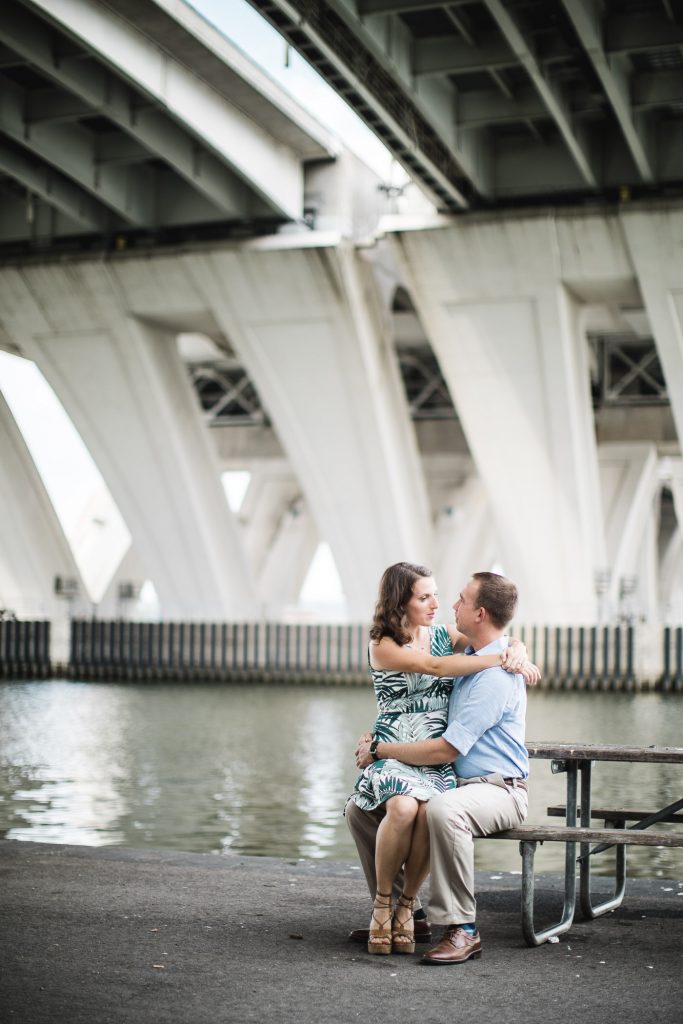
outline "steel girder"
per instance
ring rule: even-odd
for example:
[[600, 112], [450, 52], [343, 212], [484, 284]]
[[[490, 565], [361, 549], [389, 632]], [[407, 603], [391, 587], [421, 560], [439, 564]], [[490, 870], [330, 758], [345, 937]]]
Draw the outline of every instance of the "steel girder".
[[679, 0], [642, 0], [637, 11], [628, 0], [249, 0], [350, 103], [442, 210], [497, 206], [548, 198], [582, 200], [590, 196], [627, 198], [635, 192], [649, 196], [683, 191], [683, 3]]
[[[261, 93], [259, 74], [240, 54], [234, 57], [232, 46], [188, 8], [174, 25], [174, 53], [164, 51], [165, 4], [142, 0], [138, 9], [146, 30], [99, 0], [8, 0], [0, 7], [0, 189], [3, 193], [0, 244], [34, 243], [38, 221], [56, 236], [89, 235], [112, 237], [129, 230], [150, 239], [155, 233], [192, 231], [271, 230], [279, 223], [303, 215], [303, 159], [331, 156], [320, 136], [309, 135], [308, 114], [296, 122], [297, 107], [268, 82]], [[269, 117], [264, 126], [242, 109], [246, 102]], [[239, 106], [232, 103], [232, 90], [239, 90]], [[212, 72], [202, 79], [202, 61]], [[24, 217], [22, 211], [35, 209], [37, 216]]]

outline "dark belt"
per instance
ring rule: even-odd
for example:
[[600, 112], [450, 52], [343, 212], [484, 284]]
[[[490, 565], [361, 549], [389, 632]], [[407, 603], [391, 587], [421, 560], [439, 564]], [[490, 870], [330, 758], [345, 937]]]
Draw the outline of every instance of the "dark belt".
[[504, 783], [512, 788], [521, 788], [526, 791], [528, 791], [528, 786], [527, 781], [521, 778], [504, 778], [503, 781]]
[[[528, 792], [528, 785], [526, 780], [516, 777], [514, 778], [502, 778], [502, 782], [507, 786], [511, 788], [520, 788]], [[490, 777], [457, 778], [456, 785], [458, 787], [474, 783], [484, 783], [488, 781]], [[501, 778], [499, 775], [495, 778]]]

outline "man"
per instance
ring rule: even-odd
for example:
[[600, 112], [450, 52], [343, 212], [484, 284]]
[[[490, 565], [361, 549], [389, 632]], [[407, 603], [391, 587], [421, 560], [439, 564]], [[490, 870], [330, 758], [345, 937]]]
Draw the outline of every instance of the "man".
[[[456, 679], [449, 704], [448, 725], [441, 738], [407, 743], [378, 743], [375, 747], [375, 759], [394, 758], [409, 764], [436, 764], [453, 761], [458, 781], [457, 788], [436, 796], [426, 804], [429, 828], [431, 885], [430, 916], [434, 923], [446, 925], [442, 940], [422, 957], [424, 963], [435, 965], [456, 965], [481, 954], [482, 944], [476, 925], [473, 839], [522, 824], [528, 811], [528, 757], [524, 741], [526, 706], [526, 688], [522, 678], [495, 667], [473, 675]], [[474, 656], [501, 652], [508, 645], [504, 630], [514, 616], [518, 591], [512, 581], [493, 573], [479, 572], [468, 581], [454, 605], [457, 629], [471, 639], [467, 652]], [[356, 762], [361, 769], [371, 762], [370, 740], [364, 739], [358, 744]], [[351, 826], [358, 843], [358, 829]]]

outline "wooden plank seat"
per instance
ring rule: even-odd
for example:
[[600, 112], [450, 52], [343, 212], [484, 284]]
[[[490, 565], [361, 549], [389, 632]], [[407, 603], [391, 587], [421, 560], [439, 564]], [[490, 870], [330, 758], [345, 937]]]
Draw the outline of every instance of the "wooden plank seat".
[[[522, 859], [522, 885], [521, 902], [523, 935], [528, 945], [536, 946], [568, 930], [573, 922], [576, 900], [576, 846], [580, 846], [580, 904], [583, 916], [590, 920], [618, 907], [624, 896], [626, 875], [625, 854], [626, 846], [683, 848], [683, 832], [643, 830], [620, 828], [593, 828], [561, 825], [522, 825], [515, 828], [491, 834], [485, 838], [499, 840], [515, 840], [519, 842]], [[566, 846], [564, 903], [560, 922], [540, 931], [536, 930], [534, 923], [534, 861], [537, 845], [545, 842], [563, 842]], [[616, 846], [616, 867], [614, 895], [597, 905], [593, 904], [591, 894], [589, 853], [591, 844]], [[680, 816], [673, 815], [674, 820], [679, 820]]]
[[[626, 808], [598, 808], [591, 808], [591, 818], [612, 822], [619, 822], [636, 821], [653, 816], [659, 812], [654, 810]], [[566, 804], [548, 806], [547, 811], [548, 816], [566, 818]], [[672, 813], [660, 818], [661, 821], [672, 823], [683, 823], [683, 813]], [[581, 808], [577, 807], [577, 819], [581, 814]]]
[[644, 763], [666, 763], [683, 764], [683, 747], [667, 747], [652, 745], [647, 747], [627, 746], [612, 744], [570, 744], [559, 742], [535, 742], [529, 741], [526, 745], [530, 757], [535, 758], [582, 761], [610, 761]]
[[606, 843], [612, 845], [627, 845], [683, 848], [683, 833], [658, 831], [636, 831], [624, 829], [594, 828], [579, 827], [522, 825], [516, 828], [492, 834], [487, 837], [493, 839], [510, 839], [522, 842], [558, 842], [587, 844], [596, 843]]

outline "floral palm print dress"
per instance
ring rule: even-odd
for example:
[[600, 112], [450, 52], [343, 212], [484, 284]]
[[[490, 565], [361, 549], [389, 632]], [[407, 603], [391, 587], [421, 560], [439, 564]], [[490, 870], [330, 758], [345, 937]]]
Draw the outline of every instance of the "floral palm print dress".
[[[409, 742], [440, 737], [446, 729], [449, 699], [454, 680], [417, 673], [399, 672], [392, 670], [377, 670], [370, 667], [378, 708], [378, 715], [372, 731], [375, 737], [384, 742]], [[357, 780], [351, 798], [362, 810], [373, 810], [386, 800], [397, 795], [408, 795], [425, 802], [439, 793], [455, 788], [456, 778], [452, 764], [424, 766], [410, 766], [393, 759], [381, 759], [367, 766]], [[443, 656], [453, 653], [447, 628], [442, 625], [430, 627], [430, 650], [432, 655]]]

